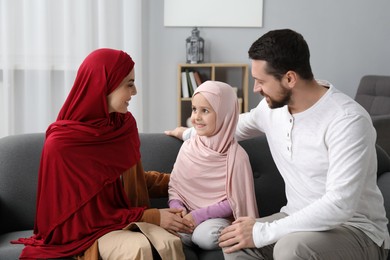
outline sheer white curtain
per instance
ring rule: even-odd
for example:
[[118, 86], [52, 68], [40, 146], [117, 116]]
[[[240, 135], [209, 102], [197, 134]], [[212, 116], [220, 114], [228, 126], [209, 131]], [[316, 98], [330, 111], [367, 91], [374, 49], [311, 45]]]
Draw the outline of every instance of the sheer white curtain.
[[[142, 46], [141, 42], [142, 14], [142, 0], [0, 0], [0, 137], [21, 133], [44, 132], [49, 124], [54, 121], [73, 83], [78, 67], [87, 54], [96, 48], [106, 47], [124, 50], [132, 56], [136, 63], [136, 83], [141, 85], [142, 73]], [[137, 119], [140, 131], [142, 131], [142, 111], [141, 106], [142, 90], [138, 88], [138, 94], [132, 101], [129, 109]]]

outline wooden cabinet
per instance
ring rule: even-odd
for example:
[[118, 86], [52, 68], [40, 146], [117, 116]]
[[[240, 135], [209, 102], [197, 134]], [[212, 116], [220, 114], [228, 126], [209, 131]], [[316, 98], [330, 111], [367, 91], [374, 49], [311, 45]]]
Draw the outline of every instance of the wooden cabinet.
[[[188, 92], [189, 94], [187, 98], [183, 90], [183, 83], [182, 79], [190, 72], [197, 72], [200, 77], [202, 82], [209, 80], [221, 81], [227, 83], [236, 89], [240, 105], [240, 112], [248, 112], [248, 86], [249, 68], [248, 64], [226, 63], [203, 63], [199, 64], [179, 64], [178, 67], [177, 79], [178, 107], [178, 126], [187, 126], [187, 120], [191, 115], [191, 87]], [[189, 77], [186, 78], [190, 81]]]

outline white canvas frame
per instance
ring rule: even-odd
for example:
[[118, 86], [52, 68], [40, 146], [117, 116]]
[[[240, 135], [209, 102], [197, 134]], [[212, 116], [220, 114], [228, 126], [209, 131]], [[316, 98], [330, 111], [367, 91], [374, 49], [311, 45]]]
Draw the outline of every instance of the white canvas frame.
[[262, 27], [263, 13], [263, 0], [164, 0], [164, 26], [171, 27]]

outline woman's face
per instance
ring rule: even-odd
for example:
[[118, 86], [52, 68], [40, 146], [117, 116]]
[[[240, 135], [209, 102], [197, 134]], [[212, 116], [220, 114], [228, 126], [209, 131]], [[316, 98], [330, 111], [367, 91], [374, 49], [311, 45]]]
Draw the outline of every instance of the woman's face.
[[109, 113], [115, 112], [122, 113], [126, 113], [128, 112], [127, 108], [131, 99], [132, 96], [137, 94], [136, 85], [135, 87], [134, 80], [135, 82], [134, 75], [134, 68], [123, 80], [115, 90], [107, 96], [108, 110]]
[[200, 93], [199, 93], [192, 97], [192, 107], [191, 122], [199, 136], [212, 136], [216, 128], [216, 113], [210, 104], [204, 96]]

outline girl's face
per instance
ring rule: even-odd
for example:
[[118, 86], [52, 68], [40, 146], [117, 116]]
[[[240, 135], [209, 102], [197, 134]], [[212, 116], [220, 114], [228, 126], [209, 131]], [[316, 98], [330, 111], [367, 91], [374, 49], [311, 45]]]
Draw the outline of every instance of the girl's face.
[[212, 136], [216, 128], [216, 113], [210, 104], [204, 96], [200, 92], [192, 98], [192, 107], [191, 122], [199, 136]]
[[137, 94], [136, 85], [135, 87], [134, 80], [135, 82], [134, 75], [134, 68], [123, 80], [115, 90], [107, 96], [108, 108], [109, 113], [115, 112], [122, 113], [127, 113], [127, 108], [131, 99], [131, 97]]

